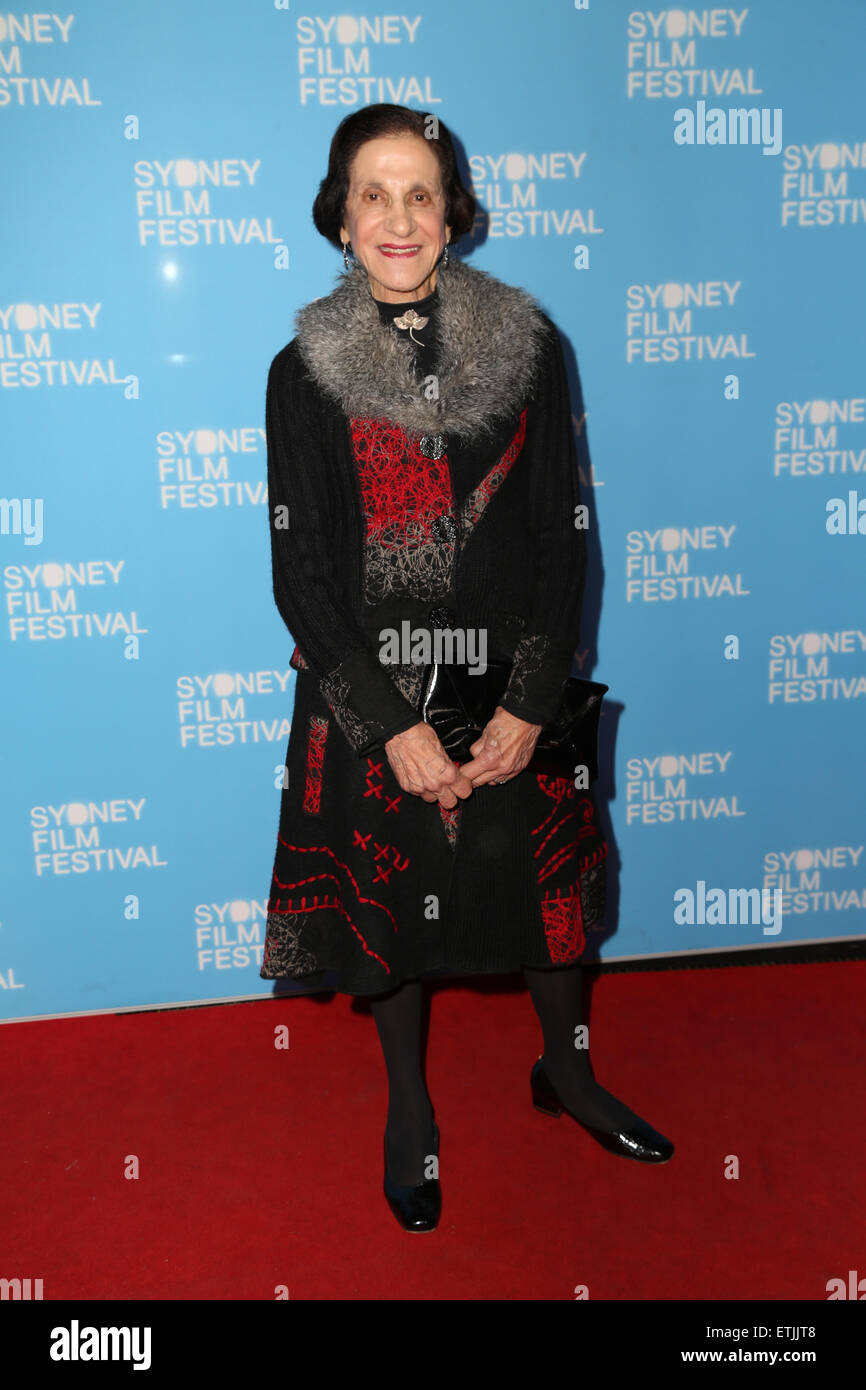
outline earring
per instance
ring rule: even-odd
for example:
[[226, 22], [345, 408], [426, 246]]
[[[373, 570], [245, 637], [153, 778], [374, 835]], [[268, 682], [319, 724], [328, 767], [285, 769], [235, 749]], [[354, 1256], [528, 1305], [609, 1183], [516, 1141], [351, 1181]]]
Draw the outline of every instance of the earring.
[[350, 266], [349, 258], [347, 254], [347, 249], [352, 243], [347, 242], [342, 244], [343, 252], [343, 256], [345, 267], [348, 270]]
[[441, 261], [441, 265], [447, 265], [449, 258], [448, 245], [446, 242], [442, 256]]

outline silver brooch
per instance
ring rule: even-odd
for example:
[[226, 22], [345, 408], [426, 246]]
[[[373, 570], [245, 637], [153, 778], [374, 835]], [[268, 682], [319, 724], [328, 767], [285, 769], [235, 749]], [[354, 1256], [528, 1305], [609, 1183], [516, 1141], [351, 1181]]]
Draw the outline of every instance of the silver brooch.
[[409, 337], [420, 346], [425, 346], [419, 340], [413, 337], [413, 328], [421, 329], [427, 325], [429, 319], [418, 315], [413, 309], [409, 309], [402, 316], [394, 318], [394, 322], [399, 329], [409, 329]]

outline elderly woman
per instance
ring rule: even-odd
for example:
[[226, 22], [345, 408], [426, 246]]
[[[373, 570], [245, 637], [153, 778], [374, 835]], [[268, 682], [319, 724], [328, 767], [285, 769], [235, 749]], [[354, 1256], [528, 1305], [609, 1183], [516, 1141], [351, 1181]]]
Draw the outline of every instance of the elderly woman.
[[[532, 1069], [532, 1100], [538, 1109], [558, 1116], [564, 1110], [611, 1152], [658, 1164], [672, 1156], [672, 1144], [594, 1080], [583, 1028], [581, 962], [587, 929], [603, 916], [606, 847], [591, 794], [569, 778], [534, 773], [529, 766], [540, 731], [558, 710], [576, 646], [585, 563], [585, 532], [575, 524], [579, 484], [567, 381], [558, 330], [530, 295], [458, 260], [450, 249], [473, 225], [476, 201], [460, 182], [450, 135], [441, 121], [404, 107], [377, 104], [349, 115], [338, 127], [313, 212], [316, 229], [343, 254], [346, 268], [333, 292], [298, 311], [295, 338], [275, 356], [269, 371], [266, 411], [274, 597], [295, 644], [291, 659], [297, 678], [261, 975], [370, 998], [389, 1081], [384, 1190], [391, 1209], [405, 1230], [432, 1230], [440, 1219], [439, 1134], [423, 1075], [420, 1040], [423, 979], [523, 971], [541, 1024], [545, 1052]], [[463, 765], [453, 762], [418, 707], [437, 633], [463, 634], [472, 663], [509, 662], [508, 686]]]

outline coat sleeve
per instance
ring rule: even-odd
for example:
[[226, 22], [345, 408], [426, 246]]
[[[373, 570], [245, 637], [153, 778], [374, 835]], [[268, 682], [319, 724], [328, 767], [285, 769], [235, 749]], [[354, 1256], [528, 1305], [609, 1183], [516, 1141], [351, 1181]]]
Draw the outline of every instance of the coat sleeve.
[[528, 406], [524, 461], [529, 468], [529, 561], [532, 573], [530, 615], [515, 649], [508, 686], [500, 702], [505, 710], [532, 723], [546, 725], [558, 711], [564, 683], [571, 673], [577, 643], [587, 560], [585, 529], [575, 525], [580, 500], [578, 466], [566, 369], [559, 333], [548, 318], [549, 338], [537, 380], [537, 389]]
[[322, 446], [321, 421], [314, 392], [304, 378], [303, 364], [292, 342], [273, 359], [269, 371], [266, 396], [266, 423], [268, 498], [274, 599], [279, 611], [338, 724], [360, 758], [383, 745], [389, 738], [419, 722], [420, 716], [400, 692], [353, 615], [345, 596], [333, 549], [327, 474], [330, 463]]

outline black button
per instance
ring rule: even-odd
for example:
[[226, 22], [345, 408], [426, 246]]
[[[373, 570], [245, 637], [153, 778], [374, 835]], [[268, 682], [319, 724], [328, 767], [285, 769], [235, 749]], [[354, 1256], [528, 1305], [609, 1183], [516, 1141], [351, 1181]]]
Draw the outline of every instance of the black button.
[[457, 615], [453, 610], [445, 606], [433, 606], [428, 613], [428, 617], [434, 628], [451, 630], [455, 628], [457, 624]]
[[419, 444], [420, 451], [424, 457], [437, 460], [442, 457], [445, 452], [446, 444], [444, 435], [426, 435], [421, 438]]
[[454, 542], [457, 535], [457, 528], [456, 523], [450, 514], [444, 513], [434, 518], [431, 524], [431, 530], [435, 538], [441, 542]]
[[511, 629], [521, 630], [526, 624], [526, 619], [520, 615], [509, 611], [503, 613], [503, 618], [506, 625]]

